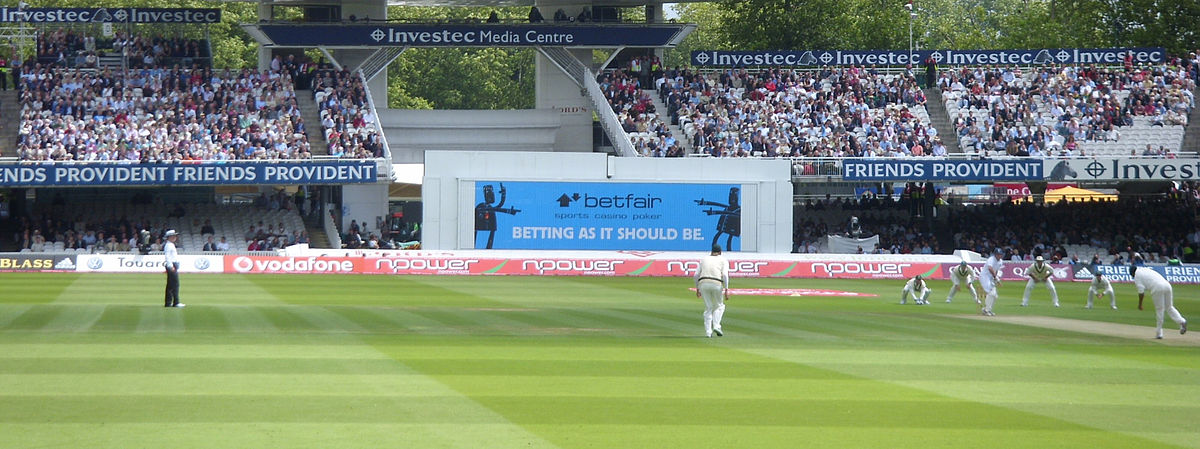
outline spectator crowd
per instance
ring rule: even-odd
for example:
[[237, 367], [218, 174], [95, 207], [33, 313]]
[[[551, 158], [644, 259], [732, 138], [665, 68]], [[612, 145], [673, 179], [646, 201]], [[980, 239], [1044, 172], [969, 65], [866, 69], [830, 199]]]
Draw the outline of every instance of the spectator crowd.
[[1184, 65], [1175, 63], [1135, 67], [1128, 61], [1123, 68], [1107, 68], [1091, 66], [1048, 66], [1032, 69], [1027, 73], [1020, 67], [994, 66], [949, 69], [941, 72], [937, 81], [948, 109], [952, 114], [954, 129], [964, 149], [968, 151], [1024, 156], [1086, 155], [1082, 142], [1116, 142], [1122, 140], [1122, 131], [1137, 125], [1168, 127], [1186, 125], [1194, 104], [1195, 75]]

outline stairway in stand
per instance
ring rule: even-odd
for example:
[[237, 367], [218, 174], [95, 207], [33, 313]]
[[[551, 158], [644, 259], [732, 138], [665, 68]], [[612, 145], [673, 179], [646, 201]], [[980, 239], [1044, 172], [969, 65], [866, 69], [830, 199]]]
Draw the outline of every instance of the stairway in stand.
[[[1193, 153], [1200, 152], [1200, 123], [1196, 123], [1200, 118], [1200, 107], [1194, 107], [1188, 116], [1188, 124], [1186, 127], [1181, 148], [1181, 152], [1189, 152]], [[1193, 90], [1194, 98], [1200, 95], [1200, 89]]]
[[296, 93], [297, 105], [301, 112], [306, 128], [311, 149], [311, 153], [315, 156], [325, 155], [329, 155], [329, 147], [320, 120], [320, 115], [319, 108], [311, 94], [311, 91], [303, 90], [298, 90]]
[[667, 125], [668, 129], [679, 144], [685, 154], [692, 154], [694, 150], [691, 143], [679, 126], [671, 123], [667, 107], [660, 99], [657, 91], [653, 90], [643, 90], [643, 93], [649, 95], [655, 108], [656, 113], [659, 119]]
[[19, 129], [19, 120], [20, 108], [18, 95], [16, 90], [11, 89], [0, 91], [0, 157], [16, 157], [16, 142]]
[[930, 118], [931, 124], [938, 131], [938, 135], [941, 139], [947, 150], [947, 154], [962, 153], [956, 133], [951, 119], [948, 114], [939, 88], [927, 88], [922, 90], [925, 93], [927, 101], [926, 108]]

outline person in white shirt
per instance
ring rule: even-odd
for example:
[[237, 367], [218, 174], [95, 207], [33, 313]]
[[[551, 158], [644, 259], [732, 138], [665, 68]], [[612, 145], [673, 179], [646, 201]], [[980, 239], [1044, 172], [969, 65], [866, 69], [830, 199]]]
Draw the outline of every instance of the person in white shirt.
[[703, 298], [705, 305], [703, 316], [706, 336], [711, 338], [714, 333], [719, 337], [723, 335], [721, 323], [725, 307], [724, 301], [728, 299], [728, 262], [721, 254], [721, 248], [719, 244], [714, 244], [710, 255], [701, 260], [698, 268], [694, 276], [697, 297]]
[[174, 229], [166, 231], [164, 235], [166, 242], [163, 246], [164, 262], [167, 278], [165, 294], [165, 307], [183, 308], [186, 305], [179, 302], [179, 290], [180, 286], [178, 272], [180, 265], [179, 258], [175, 243], [178, 238], [177, 233]]
[[1030, 265], [1027, 272], [1028, 279], [1021, 306], [1027, 308], [1031, 293], [1036, 283], [1045, 283], [1051, 294], [1053, 306], [1058, 307], [1060, 306], [1055, 286], [1052, 278], [1053, 272], [1053, 268], [1046, 264], [1042, 256], [1036, 256], [1034, 264]]
[[1143, 301], [1146, 294], [1151, 296], [1155, 306], [1156, 316], [1156, 339], [1163, 339], [1163, 320], [1164, 312], [1168, 313], [1172, 320], [1180, 326], [1180, 334], [1185, 334], [1187, 330], [1187, 321], [1173, 305], [1173, 288], [1163, 276], [1151, 268], [1145, 267], [1140, 268], [1131, 264], [1128, 271], [1132, 277], [1138, 292], [1138, 310], [1143, 310]]
[[984, 291], [985, 297], [982, 312], [984, 316], [994, 316], [993, 307], [995, 301], [998, 295], [998, 289], [1000, 285], [1000, 274], [1004, 264], [1002, 260], [1003, 256], [1003, 250], [997, 247], [991, 256], [987, 259], [983, 268], [980, 274], [980, 284]]
[[1093, 308], [1093, 300], [1097, 297], [1102, 300], [1106, 295], [1110, 298], [1112, 310], [1116, 310], [1117, 308], [1115, 297], [1115, 292], [1109, 280], [1098, 271], [1094, 273], [1094, 278], [1089, 288], [1086, 308], [1090, 309]]
[[928, 305], [927, 299], [932, 291], [927, 284], [921, 275], [917, 275], [906, 282], [902, 291], [901, 304], [907, 304], [907, 298], [911, 295], [914, 299], [915, 304], [922, 305]]
[[968, 265], [966, 261], [962, 261], [960, 264], [950, 270], [950, 277], [952, 282], [952, 286], [947, 297], [946, 302], [948, 303], [952, 302], [952, 299], [960, 289], [962, 285], [966, 285], [978, 305], [983, 304], [973, 283], [976, 277], [974, 272]]

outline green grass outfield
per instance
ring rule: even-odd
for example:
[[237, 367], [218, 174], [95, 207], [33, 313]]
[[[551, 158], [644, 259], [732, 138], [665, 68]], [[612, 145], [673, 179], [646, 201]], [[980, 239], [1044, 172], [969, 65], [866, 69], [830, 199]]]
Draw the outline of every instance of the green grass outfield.
[[[183, 275], [184, 310], [161, 308], [162, 275], [0, 274], [0, 448], [701, 448], [1131, 448], [1200, 447], [1200, 347], [1166, 345], [1152, 339], [1153, 312], [1136, 310], [1136, 294], [1130, 285], [1117, 285], [1120, 310], [1083, 310], [1087, 284], [1058, 284], [1064, 307], [1054, 310], [1043, 287], [1035, 291], [1032, 308], [1018, 308], [1023, 284], [1003, 284], [997, 315], [1040, 315], [1148, 326], [1144, 338], [1133, 339], [950, 317], [976, 313], [966, 293], [945, 305], [947, 282], [933, 282], [933, 306], [897, 305], [901, 281], [736, 279], [733, 287], [826, 288], [880, 294], [878, 298], [734, 297], [728, 304], [724, 338], [702, 338], [701, 303], [688, 289], [691, 279], [645, 278]], [[1176, 287], [1176, 304], [1185, 316], [1200, 317], [1200, 287]], [[1169, 320], [1166, 339], [1183, 339]]]

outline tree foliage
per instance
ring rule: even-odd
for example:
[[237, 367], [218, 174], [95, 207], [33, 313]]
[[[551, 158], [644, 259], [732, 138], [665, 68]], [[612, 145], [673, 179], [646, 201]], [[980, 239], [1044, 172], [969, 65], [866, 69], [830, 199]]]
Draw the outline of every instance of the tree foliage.
[[[1193, 0], [914, 0], [915, 14], [911, 23], [915, 44], [919, 48], [976, 49], [1069, 47], [1160, 46], [1175, 54], [1200, 48], [1200, 2]], [[723, 0], [717, 4], [720, 11], [707, 16], [693, 15], [701, 26], [716, 29], [719, 37], [705, 36], [704, 43], [728, 43], [724, 48], [749, 49], [902, 49], [908, 46], [909, 16], [904, 7], [906, 0]]]
[[[389, 107], [398, 108], [474, 109], [528, 109], [534, 106], [534, 50], [522, 48], [417, 48], [404, 51], [388, 69]], [[500, 20], [519, 20], [527, 18], [529, 8], [390, 7], [389, 14], [390, 19], [427, 20], [484, 21], [491, 11], [496, 11]]]

